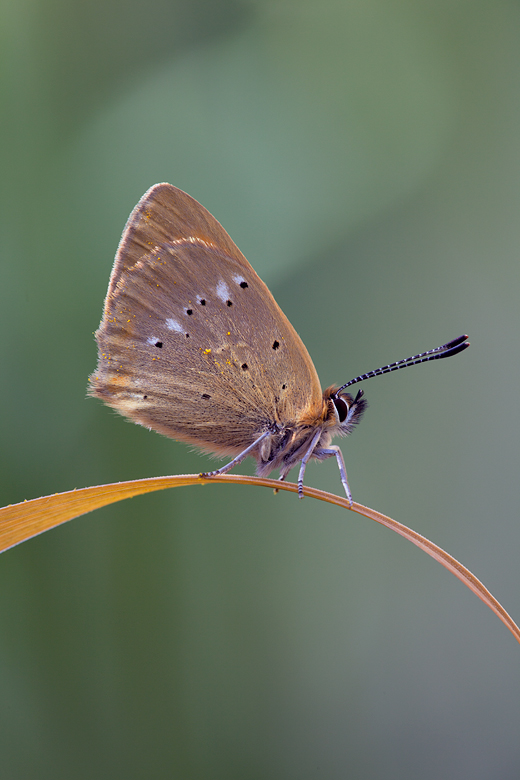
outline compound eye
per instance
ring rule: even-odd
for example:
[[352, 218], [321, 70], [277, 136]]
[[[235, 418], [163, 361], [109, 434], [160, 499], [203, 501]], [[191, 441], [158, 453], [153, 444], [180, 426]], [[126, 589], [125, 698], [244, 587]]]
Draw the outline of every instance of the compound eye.
[[345, 401], [340, 397], [335, 397], [332, 399], [339, 417], [339, 422], [343, 423], [347, 417], [349, 409], [349, 407]]

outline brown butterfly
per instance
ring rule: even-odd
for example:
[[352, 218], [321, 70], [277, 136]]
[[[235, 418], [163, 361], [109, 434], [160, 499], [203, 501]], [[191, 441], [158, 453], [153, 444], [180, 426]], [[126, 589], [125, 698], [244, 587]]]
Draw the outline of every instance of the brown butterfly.
[[264, 476], [279, 468], [281, 481], [299, 463], [298, 491], [302, 498], [304, 473], [309, 460], [336, 457], [346, 495], [352, 504], [344, 461], [339, 447], [331, 445], [332, 437], [348, 435], [360, 419], [367, 404], [360, 389], [353, 398], [345, 388], [368, 378], [412, 365], [457, 354], [469, 346], [465, 335], [442, 346], [362, 375], [339, 387], [330, 387], [323, 391], [307, 349], [267, 288], [218, 221], [192, 197], [165, 182], [149, 189], [130, 215], [117, 252], [105, 302], [103, 318], [96, 335], [98, 346], [98, 367], [90, 378], [89, 393], [139, 424], [221, 456], [231, 456], [233, 460], [210, 475], [225, 473], [250, 455], [257, 459], [257, 475]]

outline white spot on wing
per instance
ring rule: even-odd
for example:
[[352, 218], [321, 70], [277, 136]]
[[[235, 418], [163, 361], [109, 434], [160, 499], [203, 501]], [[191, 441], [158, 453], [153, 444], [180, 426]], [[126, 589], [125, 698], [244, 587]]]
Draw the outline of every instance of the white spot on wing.
[[199, 237], [190, 236], [188, 237], [184, 237], [180, 239], [175, 240], [171, 242], [170, 246], [182, 245], [186, 243], [191, 243], [191, 244], [204, 246], [210, 248], [216, 248], [214, 244], [210, 242], [206, 241]]
[[159, 342], [159, 339], [155, 336], [151, 336], [147, 338], [147, 343], [149, 343], [151, 345], [155, 345], [158, 340]]
[[181, 324], [177, 321], [171, 318], [170, 318], [166, 320], [166, 325], [168, 329], [172, 331], [182, 332], [185, 330], [184, 329]]
[[219, 280], [216, 287], [216, 293], [218, 298], [224, 303], [228, 301], [230, 297], [229, 290], [226, 284], [223, 280]]
[[234, 281], [239, 285], [243, 282], [245, 281], [244, 278], [240, 276], [235, 274], [233, 277]]

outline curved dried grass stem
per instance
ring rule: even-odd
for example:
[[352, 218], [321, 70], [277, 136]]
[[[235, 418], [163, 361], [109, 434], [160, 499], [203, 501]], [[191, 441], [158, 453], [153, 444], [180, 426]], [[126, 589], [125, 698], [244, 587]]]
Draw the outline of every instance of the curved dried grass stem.
[[[0, 553], [10, 548], [78, 516], [118, 501], [138, 495], [168, 488], [199, 484], [220, 483], [231, 483], [261, 486], [297, 493], [297, 485], [272, 479], [226, 474], [209, 478], [198, 475], [183, 475], [135, 480], [90, 487], [47, 496], [0, 508]], [[354, 503], [351, 510], [387, 527], [410, 541], [444, 566], [480, 598], [501, 620], [520, 644], [520, 629], [502, 606], [473, 574], [453, 557], [426, 538], [394, 520], [374, 510]], [[347, 499], [310, 487], [304, 487], [304, 495], [345, 508], [350, 509]]]

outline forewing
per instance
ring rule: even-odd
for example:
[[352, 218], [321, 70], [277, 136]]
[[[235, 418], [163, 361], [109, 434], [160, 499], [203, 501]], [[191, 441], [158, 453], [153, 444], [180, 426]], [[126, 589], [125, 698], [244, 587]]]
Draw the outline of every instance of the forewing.
[[99, 351], [98, 367], [90, 379], [90, 392], [132, 420], [170, 436], [221, 454], [238, 454], [273, 424], [287, 425], [320, 415], [323, 403], [318, 377], [305, 347], [267, 288], [218, 222], [191, 197], [170, 185], [160, 184], [147, 191], [128, 220], [117, 254], [105, 304], [104, 316], [96, 335]]

